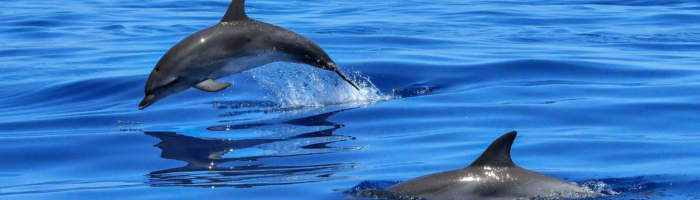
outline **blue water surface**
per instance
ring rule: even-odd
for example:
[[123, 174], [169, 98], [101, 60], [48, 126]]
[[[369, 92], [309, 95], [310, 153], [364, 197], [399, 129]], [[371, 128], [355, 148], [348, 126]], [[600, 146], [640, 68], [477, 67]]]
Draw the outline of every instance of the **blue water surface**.
[[614, 195], [607, 199], [700, 199], [700, 2], [692, 0], [471, 0], [382, 0], [325, 1], [307, 0], [248, 0], [246, 7], [249, 17], [284, 27], [315, 40], [363, 89], [358, 92], [331, 73], [300, 64], [276, 63], [223, 79], [235, 84], [218, 94], [192, 89], [169, 97], [142, 111], [137, 110], [148, 74], [164, 52], [187, 35], [217, 23], [228, 6], [228, 0], [128, 0], [66, 1], [2, 0], [0, 18], [0, 199], [342, 199], [350, 188], [385, 188], [392, 184], [426, 174], [468, 166], [497, 136], [514, 129], [520, 133], [512, 149], [513, 159], [519, 166]]

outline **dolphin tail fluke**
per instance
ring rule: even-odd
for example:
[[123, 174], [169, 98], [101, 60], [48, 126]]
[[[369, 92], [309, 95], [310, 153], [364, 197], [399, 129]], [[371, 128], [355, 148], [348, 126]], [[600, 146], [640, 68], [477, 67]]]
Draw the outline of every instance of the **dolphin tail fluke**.
[[343, 79], [350, 84], [359, 91], [360, 90], [358, 86], [351, 81], [343, 74], [342, 75], [342, 71], [341, 73], [337, 68], [333, 70]]

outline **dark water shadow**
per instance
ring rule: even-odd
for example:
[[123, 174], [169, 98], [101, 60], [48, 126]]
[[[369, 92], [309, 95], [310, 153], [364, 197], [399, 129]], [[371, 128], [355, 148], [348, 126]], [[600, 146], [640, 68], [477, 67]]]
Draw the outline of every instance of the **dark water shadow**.
[[[207, 127], [207, 131], [227, 131], [256, 129], [264, 127], [273, 127], [277, 129], [294, 129], [293, 134], [285, 134], [238, 140], [214, 138], [201, 138], [184, 135], [173, 132], [145, 132], [145, 134], [162, 140], [154, 146], [162, 150], [161, 158], [183, 161], [187, 163], [186, 166], [152, 172], [147, 175], [149, 185], [156, 187], [180, 186], [189, 187], [229, 187], [246, 188], [259, 186], [280, 185], [327, 181], [345, 179], [346, 177], [333, 175], [334, 174], [353, 170], [358, 163], [328, 163], [299, 165], [287, 165], [267, 164], [286, 157], [336, 153], [360, 150], [362, 147], [343, 147], [336, 144], [344, 141], [357, 139], [353, 136], [335, 135], [333, 132], [345, 126], [328, 121], [328, 117], [348, 109], [344, 109], [277, 123], [264, 123]], [[308, 163], [314, 163], [313, 157], [310, 157]]]

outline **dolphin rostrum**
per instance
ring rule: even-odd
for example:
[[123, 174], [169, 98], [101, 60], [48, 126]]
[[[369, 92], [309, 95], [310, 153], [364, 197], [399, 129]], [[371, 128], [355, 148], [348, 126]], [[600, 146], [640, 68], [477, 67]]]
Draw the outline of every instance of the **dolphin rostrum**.
[[522, 168], [513, 163], [510, 154], [511, 146], [518, 133], [514, 131], [505, 134], [494, 141], [472, 164], [465, 168], [427, 175], [403, 182], [385, 189], [390, 192], [433, 200], [483, 199], [494, 200], [544, 198], [548, 199], [571, 198], [590, 198], [604, 196], [587, 188], [580, 187], [549, 176]]
[[145, 87], [145, 96], [139, 105], [139, 109], [143, 109], [170, 95], [178, 93], [193, 87], [207, 92], [217, 92], [229, 87], [231, 83], [218, 82], [214, 80], [274, 62], [292, 62], [306, 64], [322, 69], [336, 72], [343, 79], [359, 90], [357, 86], [341, 73], [338, 67], [324, 50], [308, 38], [283, 28], [249, 18], [246, 14], [244, 8], [244, 0], [232, 0], [226, 13], [220, 23], [197, 32], [187, 37], [168, 50], [158, 62], [150, 74]]

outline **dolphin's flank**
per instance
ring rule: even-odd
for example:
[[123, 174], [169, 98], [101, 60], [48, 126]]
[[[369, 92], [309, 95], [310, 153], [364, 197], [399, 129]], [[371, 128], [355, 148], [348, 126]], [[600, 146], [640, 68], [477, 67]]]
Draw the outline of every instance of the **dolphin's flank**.
[[549, 176], [522, 168], [513, 163], [510, 154], [512, 144], [518, 134], [514, 131], [505, 134], [497, 139], [470, 165], [464, 168], [422, 176], [396, 185], [386, 189], [390, 192], [433, 200], [501, 200], [537, 198], [554, 199], [564, 198], [569, 199], [599, 197], [603, 195], [586, 188], [580, 187]]
[[139, 105], [139, 109], [143, 109], [166, 97], [186, 90], [193, 87], [207, 92], [217, 92], [229, 87], [232, 83], [222, 83], [214, 80], [274, 62], [290, 62], [306, 64], [322, 69], [336, 72], [342, 78], [358, 90], [360, 89], [344, 75], [326, 52], [310, 39], [288, 30], [277, 26], [251, 19], [246, 15], [244, 7], [244, 0], [233, 0], [221, 21], [215, 25], [197, 32], [187, 37], [168, 50], [158, 62], [151, 72], [145, 86], [145, 96]]

